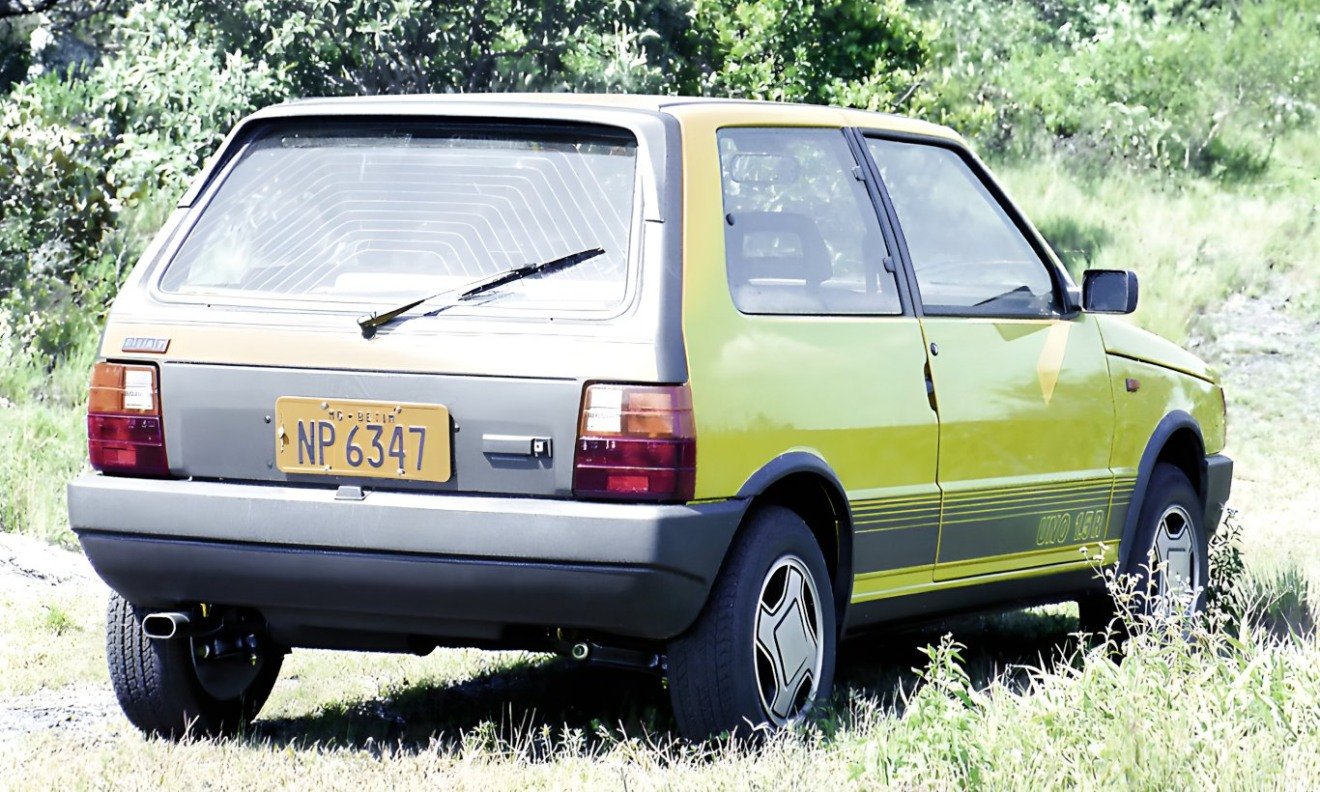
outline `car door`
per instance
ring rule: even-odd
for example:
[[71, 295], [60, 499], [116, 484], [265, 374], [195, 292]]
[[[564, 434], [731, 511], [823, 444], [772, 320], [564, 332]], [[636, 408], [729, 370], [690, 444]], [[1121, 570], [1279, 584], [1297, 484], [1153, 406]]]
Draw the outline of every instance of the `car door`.
[[[824, 460], [845, 490], [853, 519], [852, 566], [856, 576], [853, 598], [875, 598], [902, 586], [931, 583], [938, 537], [937, 424], [924, 384], [924, 340], [910, 300], [896, 274], [894, 236], [877, 211], [875, 185], [863, 178], [861, 145], [840, 127], [744, 126], [718, 129], [719, 181], [711, 187], [723, 200], [718, 212], [692, 213], [693, 223], [714, 219], [709, 226], [690, 225], [690, 234], [722, 236], [724, 262], [688, 261], [684, 311], [689, 317], [685, 337], [701, 438], [698, 465], [722, 491], [735, 491], [766, 459], [804, 454]], [[692, 194], [705, 195], [705, 184], [694, 184]]]
[[942, 495], [936, 580], [947, 580], [1082, 561], [1082, 548], [1108, 537], [1112, 531], [1110, 514], [1113, 480], [1108, 464], [1114, 427], [1114, 411], [1102, 341], [1094, 318], [1066, 306], [1064, 278], [1020, 216], [978, 164], [960, 147], [921, 141], [868, 137], [866, 147], [880, 174], [891, 211], [895, 213], [906, 269], [920, 308], [939, 423], [940, 444], [937, 476]]

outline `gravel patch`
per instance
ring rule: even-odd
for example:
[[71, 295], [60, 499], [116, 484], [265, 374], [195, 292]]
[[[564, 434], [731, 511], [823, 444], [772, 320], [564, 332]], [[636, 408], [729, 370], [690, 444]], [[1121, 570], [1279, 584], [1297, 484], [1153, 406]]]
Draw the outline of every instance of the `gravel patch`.
[[41, 691], [34, 694], [0, 699], [0, 746], [18, 741], [29, 735], [42, 732], [68, 734], [101, 734], [123, 723], [123, 719], [111, 688], [106, 687], [83, 687]]
[[84, 556], [56, 547], [34, 538], [14, 534], [0, 533], [0, 593], [38, 596], [42, 596], [61, 586], [78, 586], [101, 585]]

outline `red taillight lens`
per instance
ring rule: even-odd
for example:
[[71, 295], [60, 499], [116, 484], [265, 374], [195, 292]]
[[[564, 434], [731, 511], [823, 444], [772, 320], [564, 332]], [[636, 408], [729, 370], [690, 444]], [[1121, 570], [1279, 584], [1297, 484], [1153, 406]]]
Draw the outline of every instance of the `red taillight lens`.
[[696, 442], [690, 391], [687, 386], [641, 386], [593, 384], [586, 389], [580, 421], [574, 471], [574, 493], [580, 497], [682, 502], [692, 499], [695, 487]]
[[88, 431], [89, 458], [93, 467], [101, 472], [141, 476], [165, 476], [169, 474], [160, 409], [158, 381], [155, 367], [99, 363], [93, 369], [89, 396]]

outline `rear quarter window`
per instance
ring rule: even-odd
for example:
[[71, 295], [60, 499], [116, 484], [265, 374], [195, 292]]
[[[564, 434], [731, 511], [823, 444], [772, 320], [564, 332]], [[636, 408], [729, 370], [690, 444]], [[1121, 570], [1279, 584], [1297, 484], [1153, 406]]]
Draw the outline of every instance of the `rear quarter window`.
[[855, 175], [858, 164], [840, 128], [766, 128], [725, 128], [718, 133], [723, 200], [727, 275], [734, 304], [742, 313], [777, 315], [892, 315], [902, 312], [894, 274], [886, 268], [887, 248], [876, 211], [864, 184]]

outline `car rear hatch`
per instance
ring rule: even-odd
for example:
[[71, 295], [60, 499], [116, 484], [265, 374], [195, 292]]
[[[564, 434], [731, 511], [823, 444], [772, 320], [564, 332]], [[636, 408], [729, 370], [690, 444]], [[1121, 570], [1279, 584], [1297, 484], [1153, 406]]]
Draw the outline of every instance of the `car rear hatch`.
[[[439, 101], [421, 116], [416, 103], [349, 103], [340, 108], [317, 104], [265, 111], [242, 124], [135, 271], [112, 311], [102, 349], [106, 360], [156, 364], [165, 449], [172, 477], [337, 487], [344, 498], [372, 488], [561, 497], [572, 495], [574, 450], [585, 388], [590, 382], [681, 383], [686, 380], [678, 317], [677, 215], [665, 187], [676, 164], [672, 126], [661, 114], [566, 107], [475, 108]], [[552, 272], [535, 273], [461, 300], [463, 288], [519, 267], [600, 249]], [[397, 319], [365, 332], [359, 320], [435, 294]]]

